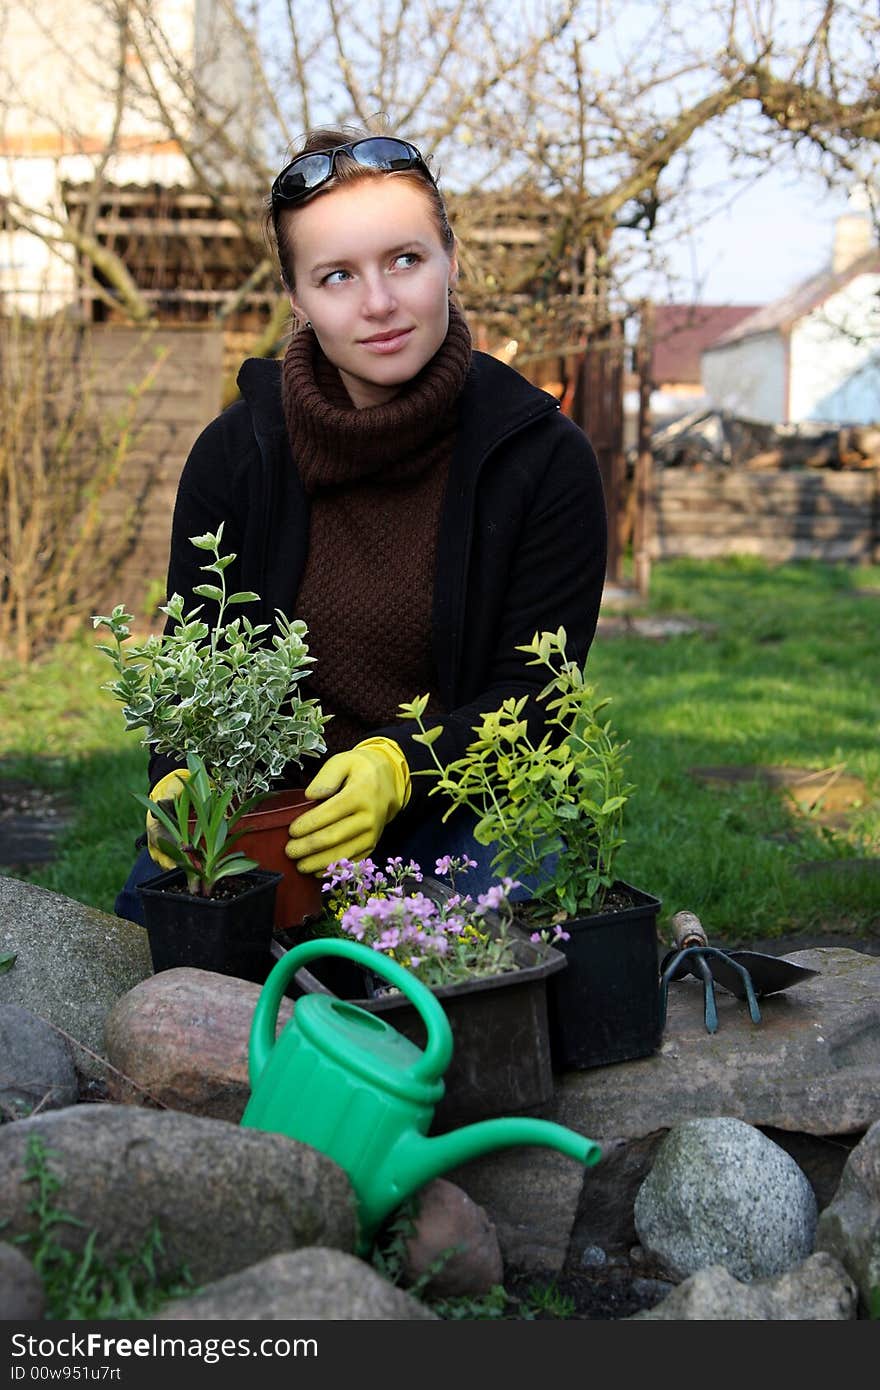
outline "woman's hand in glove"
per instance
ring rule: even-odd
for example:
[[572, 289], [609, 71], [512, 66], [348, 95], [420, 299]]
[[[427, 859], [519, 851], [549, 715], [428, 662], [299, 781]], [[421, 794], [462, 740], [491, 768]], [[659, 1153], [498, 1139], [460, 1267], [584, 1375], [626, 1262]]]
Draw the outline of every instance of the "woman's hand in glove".
[[[179, 796], [184, 783], [190, 776], [189, 771], [185, 768], [171, 770], [157, 782], [150, 792], [150, 799], [156, 802], [173, 801]], [[170, 870], [178, 866], [173, 861], [158, 848], [158, 839], [167, 838], [167, 832], [151, 812], [147, 810], [146, 817], [147, 846], [150, 857], [163, 868]]]
[[410, 789], [409, 769], [402, 751], [392, 739], [376, 738], [362, 742], [349, 751], [331, 756], [306, 789], [306, 796], [322, 804], [300, 815], [290, 826], [290, 836], [285, 851], [303, 873], [319, 873], [331, 863], [343, 858], [354, 860], [367, 856], [374, 848], [387, 824], [407, 802]]

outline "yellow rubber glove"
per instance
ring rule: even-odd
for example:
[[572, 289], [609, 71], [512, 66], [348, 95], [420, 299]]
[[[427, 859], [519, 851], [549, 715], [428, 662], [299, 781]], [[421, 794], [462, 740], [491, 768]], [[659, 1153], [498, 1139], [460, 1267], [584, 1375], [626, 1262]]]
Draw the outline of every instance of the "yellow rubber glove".
[[387, 824], [409, 800], [410, 776], [404, 753], [393, 740], [377, 737], [358, 744], [352, 750], [331, 756], [306, 790], [306, 796], [323, 804], [300, 815], [289, 827], [290, 838], [284, 850], [303, 873], [319, 873], [331, 863], [342, 858], [356, 860], [367, 856], [375, 846]]
[[[158, 802], [176, 799], [179, 795], [183, 785], [190, 775], [188, 769], [174, 769], [163, 776], [150, 791], [150, 799]], [[178, 866], [158, 848], [158, 839], [167, 837], [167, 833], [156, 818], [148, 810], [146, 817], [147, 846], [150, 857], [162, 867], [170, 870]]]

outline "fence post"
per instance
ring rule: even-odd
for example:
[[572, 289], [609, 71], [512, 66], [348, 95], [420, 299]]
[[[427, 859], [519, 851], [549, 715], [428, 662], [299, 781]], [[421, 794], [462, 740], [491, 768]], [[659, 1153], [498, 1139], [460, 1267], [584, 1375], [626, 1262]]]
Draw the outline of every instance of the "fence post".
[[634, 579], [638, 594], [647, 596], [650, 581], [651, 561], [651, 539], [653, 527], [653, 494], [654, 476], [651, 437], [650, 395], [651, 391], [651, 364], [653, 345], [653, 304], [646, 300], [642, 306], [636, 354], [636, 368], [639, 384], [638, 439], [634, 485], [635, 491], [635, 510], [633, 543]]

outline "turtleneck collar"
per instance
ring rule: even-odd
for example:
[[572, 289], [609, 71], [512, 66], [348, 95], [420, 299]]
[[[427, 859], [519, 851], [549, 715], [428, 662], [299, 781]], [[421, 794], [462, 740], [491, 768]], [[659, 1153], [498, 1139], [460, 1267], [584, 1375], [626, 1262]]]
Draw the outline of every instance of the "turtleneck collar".
[[320, 488], [352, 484], [379, 475], [386, 482], [413, 477], [429, 464], [434, 445], [454, 427], [458, 398], [471, 363], [471, 338], [465, 319], [451, 302], [448, 333], [433, 359], [386, 404], [358, 409], [353, 405], [336, 368], [325, 358], [313, 330], [304, 328], [293, 337], [282, 364], [282, 397], [288, 434], [306, 492], [313, 495]]

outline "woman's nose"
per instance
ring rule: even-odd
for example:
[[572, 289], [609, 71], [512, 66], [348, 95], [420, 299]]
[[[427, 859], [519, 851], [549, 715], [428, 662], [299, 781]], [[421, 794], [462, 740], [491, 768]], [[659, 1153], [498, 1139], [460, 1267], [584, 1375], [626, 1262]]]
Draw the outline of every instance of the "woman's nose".
[[385, 316], [394, 309], [396, 302], [392, 287], [383, 275], [377, 274], [365, 278], [364, 286], [363, 307], [365, 313], [372, 317]]

